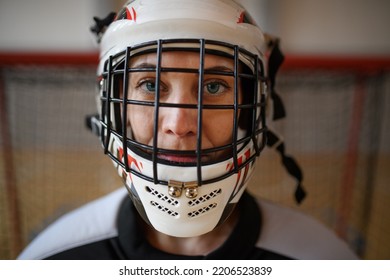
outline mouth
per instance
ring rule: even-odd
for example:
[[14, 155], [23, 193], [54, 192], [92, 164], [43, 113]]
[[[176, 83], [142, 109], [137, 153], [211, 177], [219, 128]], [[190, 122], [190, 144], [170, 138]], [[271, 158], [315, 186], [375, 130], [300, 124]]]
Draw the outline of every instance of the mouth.
[[[196, 156], [180, 155], [159, 154], [158, 157], [160, 159], [171, 162], [178, 163], [195, 163], [197, 162], [197, 158]], [[202, 160], [203, 162], [203, 158], [202, 156]]]

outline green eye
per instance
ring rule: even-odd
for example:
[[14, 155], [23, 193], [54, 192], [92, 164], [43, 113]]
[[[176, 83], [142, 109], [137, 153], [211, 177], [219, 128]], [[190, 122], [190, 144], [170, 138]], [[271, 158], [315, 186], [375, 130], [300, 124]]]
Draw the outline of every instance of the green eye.
[[146, 90], [151, 92], [155, 92], [156, 88], [156, 84], [153, 82], [145, 82], [143, 85], [145, 89]]
[[210, 82], [205, 85], [205, 90], [210, 94], [218, 94], [224, 91], [225, 87], [218, 82]]
[[[136, 88], [140, 94], [149, 95], [155, 96], [157, 89], [157, 84], [155, 78], [145, 78], [147, 79], [142, 79], [137, 83]], [[159, 87], [160, 93], [165, 92], [166, 92], [167, 89], [164, 83], [160, 82], [160, 86]]]

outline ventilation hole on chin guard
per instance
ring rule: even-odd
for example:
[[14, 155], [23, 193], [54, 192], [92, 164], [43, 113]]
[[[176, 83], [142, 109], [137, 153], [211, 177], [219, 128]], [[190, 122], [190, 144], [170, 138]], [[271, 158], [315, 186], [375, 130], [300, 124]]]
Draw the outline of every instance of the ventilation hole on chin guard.
[[163, 194], [159, 192], [154, 189], [147, 186], [145, 188], [147, 192], [148, 192], [152, 195], [164, 202], [165, 202], [173, 206], [176, 206], [180, 203], [176, 200], [171, 198], [166, 195]]
[[217, 204], [218, 203], [214, 203], [209, 205], [205, 207], [204, 207], [192, 212], [188, 213], [188, 217], [190, 218], [194, 218], [211, 210], [212, 209], [216, 208]]
[[222, 190], [220, 189], [218, 189], [213, 191], [208, 194], [202, 196], [196, 199], [192, 200], [188, 202], [189, 206], [191, 206], [191, 207], [199, 205], [201, 203], [202, 203], [206, 202], [212, 198], [216, 197], [217, 195], [221, 194]]
[[158, 204], [157, 202], [151, 201], [151, 205], [155, 207], [159, 210], [173, 217], [175, 217], [179, 215], [178, 213]]

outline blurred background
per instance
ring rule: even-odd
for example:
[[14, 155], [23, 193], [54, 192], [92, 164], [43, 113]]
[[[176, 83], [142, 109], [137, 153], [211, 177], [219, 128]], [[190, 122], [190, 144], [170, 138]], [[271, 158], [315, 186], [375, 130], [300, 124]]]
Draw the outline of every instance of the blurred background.
[[[252, 180], [250, 191], [254, 194], [302, 211], [314, 217], [336, 232], [362, 259], [390, 259], [390, 174], [390, 34], [388, 30], [390, 26], [390, 0], [241, 0], [264, 31], [279, 37], [286, 60], [277, 79], [277, 90], [286, 105], [287, 118], [269, 123], [284, 138], [287, 154], [295, 158], [304, 172], [303, 184], [309, 196], [298, 206], [293, 198], [296, 182], [281, 165], [279, 155], [275, 150], [266, 149], [258, 162], [257, 172]], [[0, 259], [14, 259], [33, 238], [50, 223], [63, 214], [122, 185], [108, 157], [104, 156], [97, 138], [85, 128], [85, 115], [96, 113], [95, 96], [95, 70], [97, 63], [97, 45], [89, 29], [93, 22], [93, 16], [105, 17], [110, 11], [117, 11], [125, 1], [113, 0], [34, 0], [0, 0]]]

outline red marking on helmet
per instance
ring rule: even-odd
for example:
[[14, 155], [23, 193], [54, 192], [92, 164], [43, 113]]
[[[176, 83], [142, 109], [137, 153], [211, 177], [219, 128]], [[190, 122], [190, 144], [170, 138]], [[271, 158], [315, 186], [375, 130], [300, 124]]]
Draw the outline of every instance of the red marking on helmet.
[[[244, 186], [245, 182], [246, 182], [249, 170], [249, 165], [246, 165], [244, 168], [244, 172], [242, 172], [242, 169], [239, 169], [237, 173], [237, 178], [232, 195], [233, 198]], [[249, 160], [250, 156], [250, 149], [248, 149], [244, 154], [237, 159], [237, 163], [239, 167], [240, 166], [243, 164], [245, 157], [245, 160]], [[227, 168], [225, 168], [230, 170], [228, 171], [232, 171], [234, 168], [234, 163], [228, 163]]]
[[[237, 160], [238, 166], [241, 166], [243, 163], [244, 156], [246, 160], [248, 160], [250, 156], [250, 149], [249, 149], [243, 154], [245, 155], [240, 156]], [[228, 162], [226, 169], [230, 171], [232, 171], [234, 168], [234, 162], [230, 162], [229, 164]]]
[[126, 19], [131, 20], [132, 20], [132, 16], [128, 8], [126, 8]]
[[131, 11], [127, 8], [126, 9], [126, 19], [136, 21], [136, 19], [137, 15], [135, 10], [132, 6]]
[[[144, 168], [143, 167], [142, 162], [139, 162], [134, 158], [130, 155], [129, 154], [127, 155], [129, 167], [131, 168], [132, 164], [139, 170], [137, 171], [142, 171], [140, 170]], [[124, 154], [123, 148], [119, 147], [118, 150], [119, 159], [123, 162]]]
[[243, 23], [244, 21], [245, 16], [245, 12], [241, 12], [241, 13], [237, 21], [237, 23]]
[[135, 10], [132, 6], [133, 18], [133, 20], [136, 21], [136, 19], [137, 15]]

